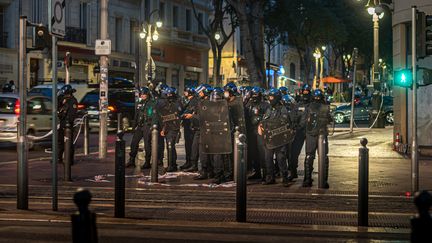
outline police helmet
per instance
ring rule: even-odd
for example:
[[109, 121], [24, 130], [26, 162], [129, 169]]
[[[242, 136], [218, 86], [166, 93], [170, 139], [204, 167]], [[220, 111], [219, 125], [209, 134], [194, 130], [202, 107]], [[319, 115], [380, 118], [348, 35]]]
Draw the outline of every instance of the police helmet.
[[150, 89], [147, 87], [140, 87], [139, 90], [139, 94], [142, 95], [146, 94], [150, 94]]
[[215, 87], [212, 92], [211, 95], [211, 99], [214, 100], [219, 100], [224, 98], [224, 90], [220, 87]]
[[223, 91], [228, 91], [231, 96], [234, 96], [237, 92], [237, 86], [232, 82], [230, 82], [226, 84], [223, 89], [225, 90]]
[[271, 88], [268, 90], [268, 94], [266, 95], [271, 96], [275, 96], [273, 97], [279, 96], [280, 98], [281, 94], [281, 93], [278, 89], [274, 88]]
[[283, 86], [281, 87], [279, 87], [279, 91], [280, 91], [282, 95], [284, 95], [288, 94], [289, 91], [287, 87]]
[[198, 95], [199, 93], [203, 92], [205, 96], [211, 95], [210, 94], [213, 89], [211, 85], [207, 84], [202, 84], [198, 86], [195, 90]]
[[296, 103], [295, 99], [291, 96], [288, 94], [284, 95], [282, 97], [282, 102], [286, 105], [295, 105]]
[[184, 88], [184, 92], [188, 93], [188, 96], [196, 94], [195, 93], [195, 89], [191, 86], [187, 86]]
[[64, 85], [61, 89], [61, 91], [64, 95], [69, 94], [71, 94], [77, 91], [73, 88], [72, 87], [71, 85], [67, 84], [68, 85]]
[[325, 99], [323, 91], [320, 89], [316, 89], [313, 94], [313, 96], [314, 100], [319, 101], [324, 101], [324, 97]]
[[169, 86], [161, 82], [159, 82], [157, 86], [155, 88], [155, 92], [159, 93], [157, 94], [162, 94], [164, 89], [168, 87], [169, 87]]
[[256, 86], [252, 88], [250, 92], [251, 92], [251, 96], [254, 97], [254, 96], [258, 96], [262, 95], [262, 89], [259, 87]]
[[167, 87], [162, 90], [162, 94], [168, 97], [169, 96], [175, 96], [176, 92], [177, 91], [173, 88], [168, 86], [169, 87]]

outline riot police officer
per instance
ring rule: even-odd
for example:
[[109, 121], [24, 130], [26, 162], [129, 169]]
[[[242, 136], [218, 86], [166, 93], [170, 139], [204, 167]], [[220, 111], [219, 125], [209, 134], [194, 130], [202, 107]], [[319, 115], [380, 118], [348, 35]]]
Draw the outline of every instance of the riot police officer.
[[[61, 88], [59, 98], [58, 96], [59, 104], [58, 112], [59, 122], [58, 138], [59, 150], [59, 163], [63, 163], [63, 156], [65, 144], [64, 141], [65, 130], [67, 126], [71, 129], [71, 137], [74, 138], [74, 121], [77, 115], [77, 105], [78, 103], [76, 99], [73, 94], [76, 90], [72, 88], [72, 85], [67, 84]], [[74, 145], [72, 142], [71, 155], [70, 159], [72, 165], [73, 164], [74, 152]]]
[[184, 133], [185, 152], [186, 156], [186, 161], [184, 165], [180, 166], [180, 169], [183, 170], [191, 167], [192, 166], [191, 157], [192, 148], [194, 133], [195, 132], [192, 127], [191, 120], [189, 119], [185, 119], [184, 115], [187, 114], [192, 114], [197, 102], [196, 103], [197, 99], [193, 99], [195, 98], [195, 92], [194, 88], [186, 86], [184, 89], [184, 95], [181, 101], [183, 110], [181, 117], [182, 117], [182, 122]]
[[[275, 183], [275, 171], [273, 159], [274, 155], [277, 161], [280, 172], [282, 176], [282, 182], [284, 186], [288, 186], [288, 173], [286, 159], [286, 150], [287, 148], [286, 143], [274, 148], [269, 148], [265, 145], [265, 150], [266, 176], [265, 180], [262, 184], [264, 185], [273, 184]], [[270, 122], [279, 118], [283, 124], [290, 124], [289, 114], [285, 106], [281, 102], [281, 94], [279, 90], [275, 88], [271, 88], [268, 93], [268, 99], [270, 106], [266, 110], [263, 119], [260, 123], [258, 127], [258, 135], [263, 136], [266, 132], [263, 123], [268, 121]]]
[[309, 104], [311, 100], [311, 89], [308, 84], [304, 84], [298, 92], [298, 96], [296, 97], [297, 105], [295, 114], [294, 114], [296, 118], [293, 121], [296, 126], [296, 132], [295, 137], [291, 145], [289, 152], [289, 159], [288, 157], [289, 165], [289, 175], [288, 180], [291, 181], [298, 178], [297, 170], [298, 166], [298, 159], [304, 144], [306, 136], [305, 131], [305, 125], [302, 121], [302, 117], [304, 116], [306, 108]]
[[287, 87], [283, 86], [281, 86], [280, 88], [279, 86], [279, 91], [280, 91], [282, 96], [289, 94], [289, 91]]
[[245, 112], [247, 132], [248, 156], [247, 155], [249, 168], [252, 168], [252, 175], [249, 176], [248, 179], [261, 179], [265, 178], [265, 166], [264, 145], [262, 139], [262, 137], [258, 135], [257, 131], [259, 122], [261, 121], [264, 114], [269, 104], [263, 100], [262, 88], [258, 87], [253, 87], [249, 94], [250, 98], [245, 106]]
[[131, 148], [129, 161], [125, 167], [135, 167], [135, 159], [138, 152], [139, 142], [143, 139], [144, 141], [145, 161], [141, 168], [146, 169], [150, 168], [151, 152], [151, 128], [155, 121], [153, 118], [155, 105], [150, 96], [151, 92], [149, 88], [145, 87], [141, 87], [139, 90], [140, 97], [139, 102], [136, 107], [134, 129], [130, 147]]
[[201, 145], [200, 138], [200, 119], [199, 108], [202, 100], [208, 100], [212, 91], [213, 91], [213, 87], [208, 84], [201, 84], [196, 88], [196, 92], [198, 96], [196, 105], [192, 114], [188, 114], [184, 117], [191, 120], [193, 126], [196, 131], [194, 135], [192, 149], [192, 155], [191, 159], [193, 163], [193, 166], [185, 171], [190, 172], [198, 170], [198, 158], [201, 164], [201, 169], [198, 176], [193, 178], [196, 180], [202, 180], [207, 179], [213, 176], [213, 171], [211, 167], [211, 159], [208, 155], [203, 153], [203, 149]]
[[332, 119], [330, 113], [329, 105], [327, 104], [322, 90], [316, 89], [314, 92], [312, 102], [307, 106], [303, 120], [303, 123], [306, 124], [306, 156], [304, 164], [305, 170], [305, 174], [303, 183], [303, 187], [312, 187], [312, 179], [313, 165], [316, 151], [318, 147], [319, 135], [324, 135], [325, 145], [325, 162], [324, 181], [325, 181], [324, 186], [325, 188], [329, 188], [328, 179], [328, 174], [329, 160], [327, 155], [328, 153], [328, 137], [327, 139], [328, 131], [327, 126]]
[[162, 96], [166, 98], [159, 99], [157, 104], [157, 108], [159, 119], [160, 134], [165, 140], [167, 146], [168, 164], [167, 172], [172, 172], [177, 171], [177, 154], [175, 145], [178, 141], [180, 137], [180, 114], [182, 110], [181, 105], [176, 96], [176, 90], [171, 87], [166, 87], [162, 92]]

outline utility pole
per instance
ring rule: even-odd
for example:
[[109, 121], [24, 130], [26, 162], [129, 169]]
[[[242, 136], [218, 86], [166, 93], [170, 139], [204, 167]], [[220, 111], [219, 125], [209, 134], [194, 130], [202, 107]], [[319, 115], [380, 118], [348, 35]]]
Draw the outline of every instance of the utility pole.
[[18, 158], [17, 171], [17, 209], [28, 209], [28, 153], [27, 138], [26, 134], [27, 132], [26, 128], [27, 112], [27, 81], [25, 69], [26, 69], [26, 50], [27, 16], [20, 16], [19, 25], [19, 101], [20, 106], [19, 121], [17, 141]]
[[417, 73], [416, 75], [417, 69], [417, 49], [416, 51], [417, 46], [416, 33], [417, 21], [416, 16], [417, 18], [417, 10], [416, 6], [412, 6], [412, 80], [412, 88], [413, 86], [412, 93], [412, 142], [411, 161], [411, 165], [412, 193], [419, 191], [419, 170], [418, 155], [417, 132]]
[[[100, 123], [99, 130], [99, 158], [104, 159], [107, 155], [107, 127], [108, 89], [108, 56], [104, 55], [101, 55], [100, 60], [100, 83], [99, 118]], [[100, 34], [100, 38], [105, 41], [108, 37], [108, 0], [100, 0]]]
[[70, 82], [70, 75], [69, 68], [71, 63], [70, 62], [70, 55], [71, 55], [69, 51], [67, 53], [66, 51], [65, 58], [65, 63], [64, 61], [65, 67], [65, 76], [66, 74], [65, 80], [65, 84], [69, 84]]

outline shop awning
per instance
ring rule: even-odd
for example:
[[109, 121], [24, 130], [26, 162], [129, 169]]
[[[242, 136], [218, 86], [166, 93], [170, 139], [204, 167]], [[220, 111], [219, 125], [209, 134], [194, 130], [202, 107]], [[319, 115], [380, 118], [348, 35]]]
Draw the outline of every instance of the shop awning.
[[324, 78], [323, 77], [322, 82], [327, 83], [340, 83], [351, 82], [351, 80], [349, 80], [341, 78], [329, 76]]

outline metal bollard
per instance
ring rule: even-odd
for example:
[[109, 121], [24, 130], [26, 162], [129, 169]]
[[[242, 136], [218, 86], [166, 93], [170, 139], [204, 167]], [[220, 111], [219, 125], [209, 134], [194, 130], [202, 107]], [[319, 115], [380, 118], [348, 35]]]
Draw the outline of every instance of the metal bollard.
[[125, 142], [123, 139], [124, 132], [121, 131], [117, 133], [117, 138], [115, 148], [115, 218], [123, 218], [125, 215]]
[[326, 150], [326, 145], [325, 136], [323, 135], [319, 135], [318, 142], [318, 188], [325, 188], [325, 177], [324, 172], [325, 174], [326, 153], [325, 148]]
[[238, 138], [237, 146], [237, 156], [234, 162], [237, 167], [237, 172], [235, 175], [237, 183], [236, 184], [236, 222], [246, 222], [247, 188], [246, 190], [247, 180], [246, 176], [247, 150], [246, 137], [244, 134], [240, 134]]
[[85, 116], [83, 120], [84, 124], [84, 155], [88, 155], [89, 153], [90, 148], [89, 143], [89, 135], [90, 137], [89, 130], [89, 121], [87, 116]]
[[359, 166], [358, 189], [358, 226], [368, 226], [368, 180], [369, 154], [369, 150], [366, 146], [368, 142], [366, 138], [362, 138], [360, 141], [362, 147], [359, 148]]
[[73, 142], [72, 131], [69, 123], [66, 123], [66, 125], [64, 135], [64, 147], [65, 145], [64, 152], [64, 180], [67, 181], [71, 181], [71, 166], [73, 163], [72, 150]]
[[[240, 131], [240, 130], [239, 126], [236, 126], [235, 129], [233, 143], [233, 154], [234, 160], [235, 162], [237, 157], [238, 159], [238, 152], [237, 145], [239, 141]], [[237, 178], [236, 178], [238, 167], [237, 163], [234, 162], [233, 168], [233, 172], [234, 182], [237, 182]]]
[[152, 136], [151, 141], [151, 182], [158, 182], [158, 149], [159, 137], [159, 133], [157, 127], [157, 125], [153, 125], [151, 135]]
[[431, 215], [429, 211], [432, 205], [432, 195], [428, 191], [424, 190], [416, 193], [414, 199], [414, 203], [418, 211], [417, 217], [411, 217], [411, 242], [426, 242], [426, 239], [430, 239], [430, 231], [432, 227], [432, 219]]
[[88, 190], [80, 188], [74, 195], [74, 202], [78, 208], [78, 212], [71, 215], [72, 231], [72, 242], [75, 243], [87, 242], [88, 243], [97, 243], [98, 241], [96, 222], [96, 214], [90, 211], [89, 211], [88, 207], [92, 197], [91, 193]]

